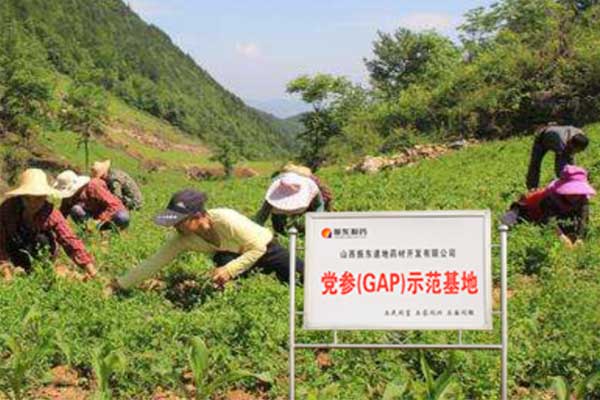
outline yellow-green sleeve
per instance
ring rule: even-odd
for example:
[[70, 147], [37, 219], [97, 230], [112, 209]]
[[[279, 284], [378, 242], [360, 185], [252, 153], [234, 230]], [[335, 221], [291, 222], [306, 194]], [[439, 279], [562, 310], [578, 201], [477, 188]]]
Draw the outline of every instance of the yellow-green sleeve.
[[187, 241], [181, 234], [172, 234], [164, 245], [152, 256], [144, 261], [136, 267], [117, 279], [119, 285], [125, 289], [133, 287], [154, 275], [164, 266], [169, 263], [179, 254], [187, 249]]

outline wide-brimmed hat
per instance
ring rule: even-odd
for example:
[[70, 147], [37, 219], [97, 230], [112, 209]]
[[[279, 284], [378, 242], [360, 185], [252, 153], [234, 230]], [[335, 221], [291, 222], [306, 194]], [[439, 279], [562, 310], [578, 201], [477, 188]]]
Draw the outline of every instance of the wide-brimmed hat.
[[5, 193], [4, 197], [7, 199], [19, 196], [59, 196], [58, 192], [49, 185], [47, 175], [41, 169], [26, 169], [20, 176], [19, 181], [19, 185], [14, 189]]
[[57, 176], [56, 181], [53, 186], [59, 193], [61, 198], [69, 198], [76, 194], [80, 189], [90, 182], [90, 177], [86, 176], [81, 176], [77, 175], [74, 171], [68, 170], [63, 172]]
[[583, 168], [572, 165], [566, 165], [561, 172], [560, 178], [552, 182], [548, 187], [551, 191], [560, 195], [583, 195], [590, 198], [596, 194], [595, 189], [589, 184], [587, 171]]
[[281, 169], [282, 173], [292, 172], [303, 176], [308, 177], [312, 176], [312, 172], [310, 168], [302, 165], [299, 165], [289, 162]]
[[104, 161], [97, 161], [92, 164], [92, 169], [91, 167], [92, 175], [92, 176], [96, 177], [100, 177], [103, 176], [108, 173], [109, 170], [111, 166], [111, 162], [110, 160], [106, 160]]
[[315, 182], [309, 178], [292, 172], [288, 172], [280, 175], [275, 179], [267, 191], [265, 199], [271, 206], [277, 210], [291, 213], [304, 211], [310, 204], [319, 190]]

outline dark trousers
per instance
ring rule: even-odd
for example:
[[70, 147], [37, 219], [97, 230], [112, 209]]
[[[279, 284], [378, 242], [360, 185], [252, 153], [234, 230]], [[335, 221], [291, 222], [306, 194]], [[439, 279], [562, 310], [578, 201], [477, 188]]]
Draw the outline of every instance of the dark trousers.
[[[121, 230], [125, 229], [129, 226], [130, 220], [130, 216], [128, 210], [122, 210], [115, 213], [112, 217], [110, 221], [99, 224], [98, 228], [101, 230], [107, 230], [111, 229], [115, 227]], [[91, 218], [91, 217], [83, 207], [79, 205], [76, 205], [72, 207], [70, 214], [73, 220], [77, 223], [82, 223]]]
[[55, 254], [56, 250], [56, 243], [53, 237], [49, 234], [41, 232], [42, 233], [34, 233], [21, 231], [16, 233], [13, 237], [9, 238], [6, 248], [11, 262], [14, 266], [22, 268], [29, 272], [31, 270], [32, 260], [38, 256], [43, 250], [48, 250], [51, 254]]
[[[536, 138], [532, 149], [528, 171], [526, 179], [526, 184], [528, 189], [539, 188], [541, 167], [543, 159], [546, 154], [549, 150], [545, 146], [543, 142], [543, 134], [539, 134]], [[573, 156], [563, 151], [555, 154], [555, 171], [556, 177], [559, 177], [562, 170], [566, 165], [575, 163]]]
[[[269, 274], [270, 273], [275, 272], [279, 280], [283, 282], [289, 282], [289, 258], [290, 256], [287, 250], [275, 242], [271, 242], [267, 247], [267, 251], [253, 266], [260, 268], [262, 272]], [[217, 252], [213, 257], [213, 261], [218, 267], [222, 267], [231, 261], [239, 257], [239, 254], [228, 252]], [[296, 261], [296, 270], [303, 278], [304, 270], [304, 265], [303, 261], [297, 258]]]

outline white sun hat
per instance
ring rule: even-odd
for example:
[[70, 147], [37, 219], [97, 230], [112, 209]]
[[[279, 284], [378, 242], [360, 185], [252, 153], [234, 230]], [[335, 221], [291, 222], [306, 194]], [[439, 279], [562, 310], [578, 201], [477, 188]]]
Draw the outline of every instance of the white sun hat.
[[319, 191], [318, 187], [312, 179], [295, 173], [288, 172], [280, 175], [275, 179], [267, 191], [265, 199], [274, 209], [288, 213], [300, 213], [307, 209], [310, 204]]
[[47, 175], [41, 169], [27, 169], [21, 174], [18, 187], [6, 193], [4, 197], [7, 199], [20, 196], [60, 196], [48, 183]]
[[65, 198], [69, 198], [76, 194], [81, 188], [90, 182], [90, 177], [86, 176], [81, 176], [77, 175], [74, 171], [68, 170], [63, 172], [57, 176], [56, 181], [53, 186], [59, 193], [60, 197]]

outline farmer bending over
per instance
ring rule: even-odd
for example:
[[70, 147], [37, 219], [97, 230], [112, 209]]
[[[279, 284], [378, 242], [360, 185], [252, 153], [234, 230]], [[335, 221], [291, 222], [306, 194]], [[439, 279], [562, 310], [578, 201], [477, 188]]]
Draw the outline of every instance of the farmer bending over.
[[63, 199], [60, 210], [65, 217], [71, 216], [76, 223], [83, 223], [90, 218], [98, 221], [98, 228], [102, 230], [110, 229], [113, 225], [122, 230], [129, 226], [130, 218], [129, 213], [121, 201], [109, 191], [104, 181], [100, 179], [96, 178], [91, 179], [85, 176], [79, 176], [74, 172], [69, 170], [62, 173], [58, 176], [54, 186], [59, 192]]
[[143, 197], [140, 188], [132, 177], [122, 170], [111, 168], [111, 160], [107, 160], [102, 162], [95, 162], [92, 167], [92, 178], [98, 178], [104, 181], [111, 193], [118, 197], [129, 210], [137, 210], [141, 209], [143, 202]]
[[38, 169], [28, 169], [21, 175], [19, 187], [5, 194], [6, 199], [0, 206], [0, 268], [6, 280], [11, 280], [14, 267], [23, 268], [27, 273], [31, 270], [32, 258], [38, 257], [43, 248], [49, 249], [51, 257], [55, 258], [57, 254], [57, 242], [61, 245], [73, 262], [86, 271], [86, 278], [92, 278], [97, 274], [92, 258], [85, 248], [84, 244], [71, 230], [62, 214], [48, 202], [48, 196], [58, 196], [57, 192], [49, 186], [46, 174]]
[[555, 153], [555, 173], [558, 178], [565, 165], [574, 164], [574, 154], [582, 151], [587, 148], [589, 141], [583, 131], [572, 126], [560, 126], [550, 125], [541, 129], [538, 133], [534, 141], [526, 182], [527, 188], [532, 189], [539, 187], [541, 165], [546, 152], [551, 151]]
[[[260, 226], [236, 211], [224, 208], [205, 210], [206, 194], [189, 189], [174, 193], [165, 211], [155, 217], [154, 222], [159, 225], [177, 229], [157, 253], [123, 276], [113, 281], [109, 287], [112, 291], [130, 288], [149, 278], [170, 262], [179, 254], [186, 251], [196, 251], [212, 255], [216, 268], [213, 273], [213, 283], [219, 287], [256, 265], [266, 273], [275, 271], [280, 281], [289, 281], [289, 252], [273, 240], [273, 234], [267, 229]], [[304, 266], [302, 260], [297, 260], [297, 272], [303, 273]]]
[[556, 218], [558, 222], [558, 233], [562, 241], [570, 247], [584, 237], [589, 217], [589, 199], [597, 193], [588, 182], [586, 170], [580, 167], [568, 165], [562, 171], [559, 179], [555, 180], [545, 188], [525, 194], [518, 202], [512, 204], [510, 209], [502, 218], [502, 222], [511, 227], [521, 220], [545, 224], [552, 218]]
[[254, 218], [257, 223], [264, 225], [270, 215], [273, 227], [276, 233], [285, 234], [289, 226], [288, 218], [292, 219], [292, 223], [307, 212], [331, 211], [332, 194], [328, 187], [321, 182], [317, 177], [313, 175], [310, 169], [306, 167], [287, 164], [279, 175], [277, 175], [268, 189], [262, 206]]

